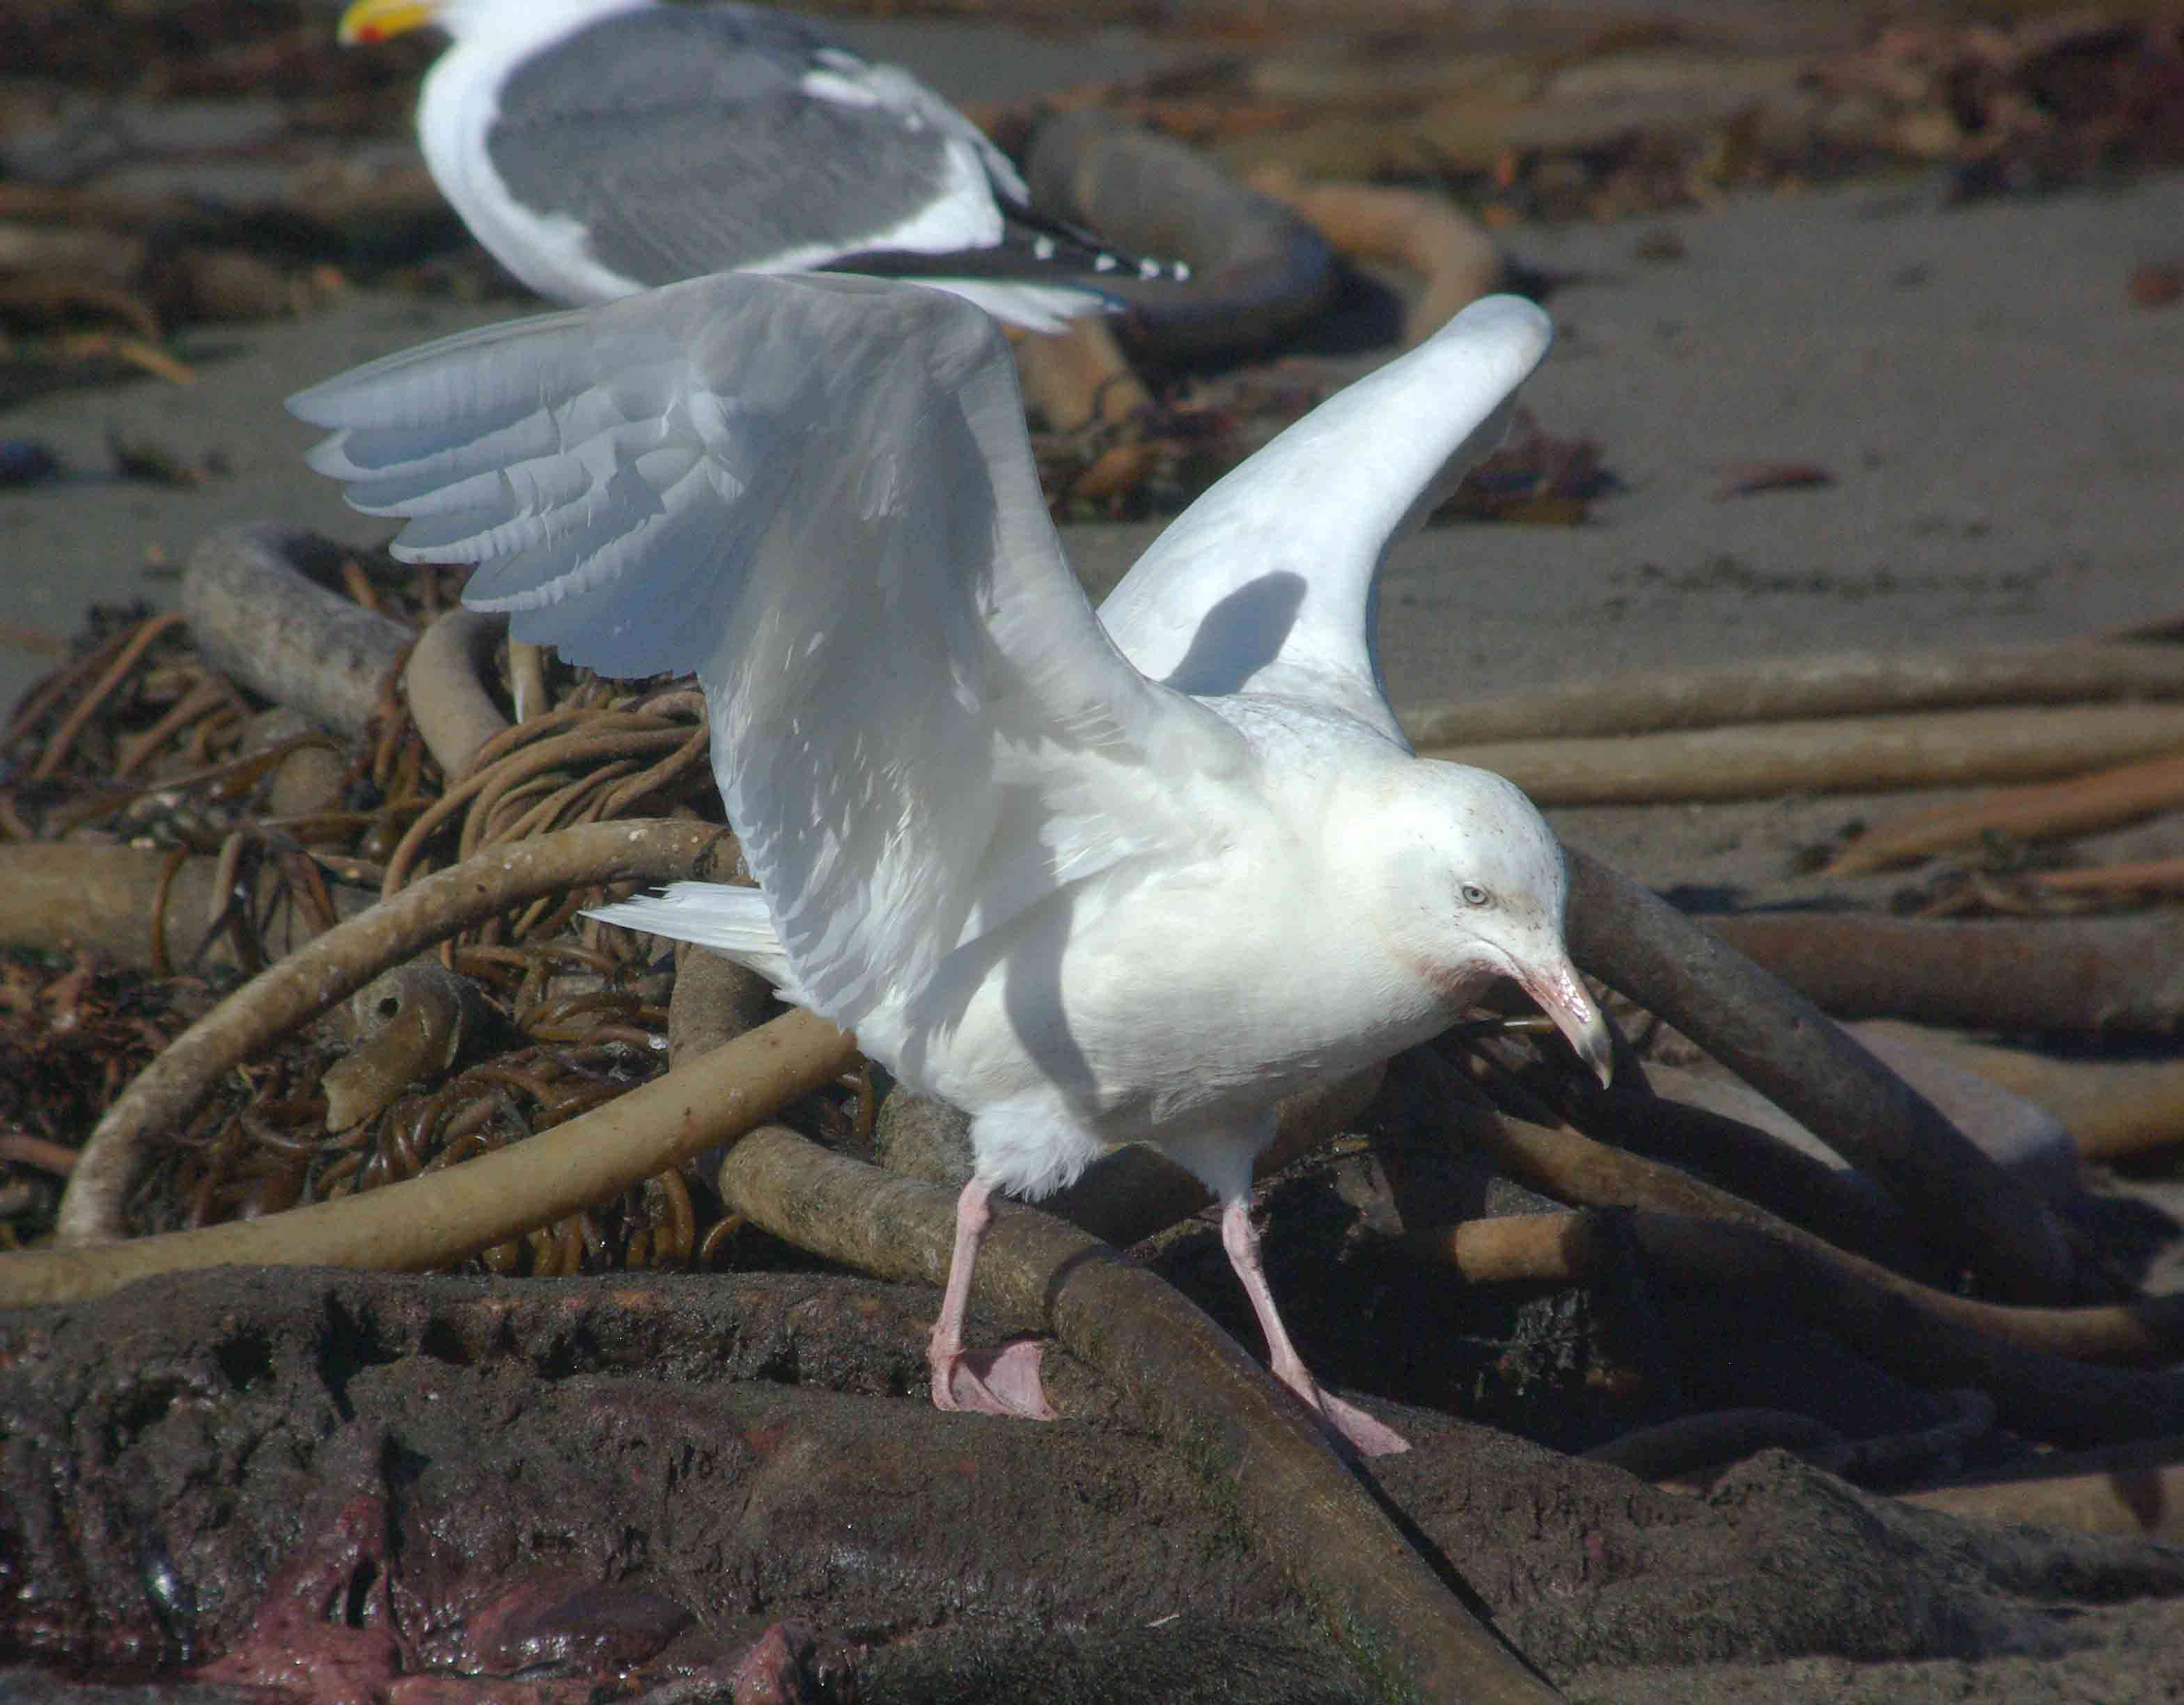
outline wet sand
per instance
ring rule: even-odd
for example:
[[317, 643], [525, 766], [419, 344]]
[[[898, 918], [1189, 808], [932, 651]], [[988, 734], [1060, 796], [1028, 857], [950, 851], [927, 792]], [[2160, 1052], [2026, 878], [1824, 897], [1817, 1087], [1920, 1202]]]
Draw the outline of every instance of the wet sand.
[[[2136, 307], [2126, 290], [2133, 267], [2176, 249], [2184, 229], [2184, 176], [1949, 210], [1931, 181], [1872, 181], [1810, 195], [1738, 197], [1717, 209], [1618, 225], [1518, 230], [1512, 248], [1566, 281], [1551, 298], [1559, 342], [1526, 398], [1546, 432], [1593, 438], [1623, 485], [1580, 527], [1461, 524], [1432, 528], [1397, 551], [1383, 584], [1381, 648], [1401, 706], [1603, 672], [1846, 649], [2031, 642], [2107, 629], [2184, 608], [2184, 309]], [[148, 378], [55, 395], [0, 415], [0, 437], [36, 439], [78, 471], [110, 467], [109, 433], [226, 470], [187, 490], [122, 482], [98, 473], [0, 494], [1, 621], [65, 636], [92, 600], [172, 599], [174, 571], [197, 538], [231, 521], [278, 517], [364, 544], [388, 536], [299, 461], [312, 434], [281, 411], [285, 394], [354, 364], [513, 310], [363, 293], [302, 322], [198, 330], [178, 341], [200, 379], [187, 389]], [[1559, 815], [1565, 829], [1656, 882], [1734, 885], [1749, 894], [1779, 895], [1795, 851], [1864, 807], [1857, 800], [1783, 801], [1699, 809], [1591, 809]], [[1095, 595], [1114, 583], [1157, 524], [1069, 527], [1069, 554]], [[1829, 485], [1717, 500], [1724, 465], [1765, 458], [1817, 464]], [[1270, 366], [1285, 383], [1327, 390], [1384, 358], [1284, 357]], [[11, 700], [44, 665], [20, 644], [0, 642], [0, 697]], [[1641, 238], [1668, 231], [1681, 259], [1640, 259]]]

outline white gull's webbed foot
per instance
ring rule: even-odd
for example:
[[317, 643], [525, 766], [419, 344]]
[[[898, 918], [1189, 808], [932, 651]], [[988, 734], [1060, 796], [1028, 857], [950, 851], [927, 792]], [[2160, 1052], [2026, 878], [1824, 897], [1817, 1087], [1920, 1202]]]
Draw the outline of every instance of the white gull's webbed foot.
[[1299, 1396], [1317, 1412], [1329, 1430], [1366, 1457], [1405, 1453], [1412, 1447], [1404, 1437], [1361, 1409], [1321, 1389], [1307, 1375]]
[[974, 1177], [958, 1199], [956, 1242], [941, 1307], [927, 1349], [933, 1404], [943, 1412], [967, 1412], [1041, 1421], [1060, 1418], [1045, 1397], [1039, 1374], [1042, 1350], [1039, 1342], [1022, 1339], [994, 1350], [966, 1350], [962, 1341], [972, 1275], [983, 1238], [992, 1223], [992, 1181]]
[[1312, 1377], [1280, 1318], [1264, 1273], [1256, 1234], [1245, 1195], [1235, 1195], [1224, 1204], [1220, 1227], [1224, 1247], [1257, 1317], [1268, 1344], [1272, 1373], [1304, 1402], [1338, 1438], [1367, 1457], [1398, 1453], [1410, 1449], [1407, 1440], [1364, 1412], [1323, 1390]]
[[996, 1350], [932, 1353], [932, 1396], [935, 1407], [942, 1411], [974, 1412], [1038, 1421], [1051, 1421], [1061, 1418], [1045, 1397], [1039, 1373], [1043, 1347], [1034, 1340], [1017, 1340]]

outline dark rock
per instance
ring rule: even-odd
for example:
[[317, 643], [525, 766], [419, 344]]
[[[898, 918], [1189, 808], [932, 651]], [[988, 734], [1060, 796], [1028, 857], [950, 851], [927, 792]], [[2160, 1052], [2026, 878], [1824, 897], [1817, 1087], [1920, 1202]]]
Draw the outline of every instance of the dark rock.
[[[300, 1271], [216, 1271], [130, 1289], [96, 1305], [25, 1311], [0, 1318], [0, 1651], [104, 1672], [157, 1669], [186, 1656], [170, 1623], [189, 1605], [181, 1639], [210, 1678], [278, 1685], [307, 1669], [318, 1686], [349, 1669], [617, 1673], [672, 1646], [685, 1664], [705, 1655], [675, 1635], [683, 1617], [733, 1642], [785, 1619], [817, 1628], [911, 1631], [941, 1623], [1028, 1639], [1049, 1627], [1131, 1627], [1184, 1613], [1210, 1625], [1289, 1626], [1297, 1602], [1271, 1563], [1247, 1554], [1190, 1471], [1148, 1438], [1084, 1424], [1040, 1429], [937, 1413], [923, 1400], [930, 1293], [804, 1275], [518, 1284]], [[144, 1581], [148, 1535], [180, 1579], [156, 1605]]]
[[[298, 1697], [508, 1698], [555, 1705], [613, 1677], [669, 1700], [733, 1699], [743, 1669], [783, 1699], [1303, 1702], [1369, 1697], [1194, 1468], [1138, 1425], [1127, 1393], [1083, 1405], [1069, 1392], [1092, 1377], [1054, 1351], [1070, 1421], [1045, 1428], [933, 1412], [922, 1399], [933, 1293], [807, 1273], [510, 1282], [322, 1272], [216, 1270], [130, 1288], [101, 1302], [0, 1315], [0, 1659], [47, 1665], [0, 1674], [19, 1697], [42, 1674], [274, 1686]], [[1779, 1452], [1754, 1457], [1692, 1499], [1490, 1429], [1410, 1411], [1397, 1418], [1417, 1448], [1370, 1469], [1391, 1514], [1518, 1649], [1555, 1677], [1647, 1664], [2055, 1656], [2136, 1627], [2085, 1610], [2184, 1591], [2184, 1557], [2156, 1545], [1964, 1522], [1869, 1496]], [[1363, 1245], [1316, 1269], [1337, 1301], [1393, 1318], [1434, 1275], [1374, 1268]], [[1276, 1205], [1301, 1227], [1362, 1211], [1330, 1190]]]

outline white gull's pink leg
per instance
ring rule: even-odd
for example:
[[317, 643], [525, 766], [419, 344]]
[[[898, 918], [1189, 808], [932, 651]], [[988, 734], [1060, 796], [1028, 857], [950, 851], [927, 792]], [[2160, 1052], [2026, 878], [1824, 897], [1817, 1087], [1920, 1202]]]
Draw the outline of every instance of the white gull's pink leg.
[[1045, 1397], [1039, 1379], [1040, 1346], [1034, 1341], [1019, 1341], [994, 1351], [966, 1351], [961, 1342], [972, 1275], [983, 1240], [993, 1220], [992, 1182], [974, 1178], [963, 1190], [958, 1201], [956, 1238], [942, 1306], [928, 1347], [933, 1403], [943, 1411], [964, 1411], [1037, 1420], [1059, 1418]]
[[1281, 1320], [1263, 1271], [1256, 1229], [1251, 1220], [1247, 1197], [1235, 1196], [1224, 1202], [1221, 1223], [1223, 1244], [1252, 1305], [1269, 1347], [1272, 1373], [1301, 1397], [1331, 1429], [1349, 1441], [1362, 1456], [1379, 1456], [1408, 1451], [1408, 1441], [1382, 1423], [1318, 1386], [1295, 1347]]

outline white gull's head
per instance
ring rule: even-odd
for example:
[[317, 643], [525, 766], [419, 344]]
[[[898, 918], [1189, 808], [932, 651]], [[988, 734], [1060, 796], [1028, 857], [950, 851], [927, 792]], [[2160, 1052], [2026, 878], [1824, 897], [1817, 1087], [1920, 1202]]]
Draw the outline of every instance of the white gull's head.
[[1469, 1001], [1496, 978], [1510, 978], [1530, 995], [1604, 1084], [1609, 1077], [1613, 1050], [1606, 1022], [1568, 957], [1563, 938], [1568, 874], [1561, 843], [1532, 803], [1515, 784], [1489, 771], [1442, 761], [1417, 759], [1391, 767], [1373, 780], [1372, 805], [1354, 827], [1351, 856], [1364, 859], [1393, 950], [1454, 1005]]

